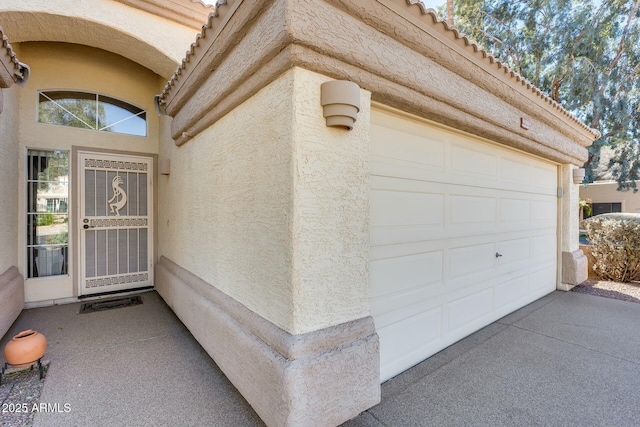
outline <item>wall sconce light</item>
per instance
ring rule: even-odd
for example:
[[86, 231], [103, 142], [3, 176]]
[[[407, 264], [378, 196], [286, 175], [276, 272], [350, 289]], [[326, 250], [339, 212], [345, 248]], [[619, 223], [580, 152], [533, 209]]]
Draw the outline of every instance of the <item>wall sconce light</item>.
[[572, 173], [573, 177], [573, 183], [576, 184], [581, 184], [584, 180], [586, 172], [584, 168], [576, 168], [578, 169], [573, 169]]
[[161, 159], [159, 162], [159, 173], [162, 175], [170, 175], [170, 159]]
[[321, 104], [324, 110], [323, 115], [326, 119], [326, 125], [329, 127], [335, 127], [348, 130], [352, 130], [360, 108], [360, 87], [355, 83], [349, 81], [339, 80], [326, 82], [321, 85]]

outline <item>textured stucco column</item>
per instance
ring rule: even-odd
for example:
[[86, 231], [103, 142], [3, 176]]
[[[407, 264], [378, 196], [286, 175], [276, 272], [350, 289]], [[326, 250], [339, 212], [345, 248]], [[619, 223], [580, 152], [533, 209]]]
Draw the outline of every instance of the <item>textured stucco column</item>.
[[290, 332], [296, 334], [305, 333], [364, 317], [369, 315], [369, 174], [370, 93], [362, 90], [361, 108], [352, 131], [327, 127], [320, 101], [320, 85], [332, 79], [300, 68], [294, 68], [293, 103], [293, 162], [292, 281], [293, 315]]
[[563, 194], [560, 204], [560, 215], [559, 228], [561, 259], [560, 272], [560, 281], [557, 289], [567, 291], [586, 280], [588, 275], [588, 262], [587, 258], [579, 248], [579, 210], [578, 206], [579, 192], [579, 184], [573, 184], [573, 171], [578, 166], [570, 165], [562, 165], [560, 168], [560, 181]]

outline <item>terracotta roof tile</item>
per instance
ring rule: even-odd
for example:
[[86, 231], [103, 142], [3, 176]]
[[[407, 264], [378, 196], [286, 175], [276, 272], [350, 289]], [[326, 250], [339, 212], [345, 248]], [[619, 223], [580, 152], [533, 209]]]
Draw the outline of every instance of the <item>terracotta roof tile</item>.
[[25, 71], [27, 67], [20, 63], [2, 27], [0, 27], [0, 66], [2, 67], [0, 70], [0, 87], [8, 87], [15, 82], [21, 82], [26, 78]]
[[214, 7], [214, 11], [209, 14], [207, 21], [202, 27], [202, 30], [197, 34], [195, 42], [191, 44], [189, 50], [186, 52], [185, 57], [172, 77], [168, 82], [165, 87], [159, 98], [160, 103], [164, 102], [169, 92], [176, 83], [182, 74], [192, 58], [201, 48], [200, 44], [201, 40], [207, 36], [207, 34], [213, 32], [223, 20], [228, 10], [237, 0], [218, 0]]

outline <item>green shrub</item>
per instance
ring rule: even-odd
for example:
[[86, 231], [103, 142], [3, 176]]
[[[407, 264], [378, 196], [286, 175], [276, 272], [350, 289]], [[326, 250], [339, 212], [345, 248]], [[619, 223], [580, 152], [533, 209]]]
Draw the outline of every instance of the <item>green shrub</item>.
[[54, 215], [51, 213], [46, 213], [44, 214], [39, 214], [38, 213], [36, 222], [37, 221], [36, 225], [39, 226], [48, 226], [53, 224], [54, 220]]
[[640, 274], [640, 214], [627, 214], [616, 213], [598, 215], [583, 222], [592, 246], [591, 251], [595, 261], [593, 267], [594, 272], [603, 279], [621, 282], [627, 282], [638, 278]]

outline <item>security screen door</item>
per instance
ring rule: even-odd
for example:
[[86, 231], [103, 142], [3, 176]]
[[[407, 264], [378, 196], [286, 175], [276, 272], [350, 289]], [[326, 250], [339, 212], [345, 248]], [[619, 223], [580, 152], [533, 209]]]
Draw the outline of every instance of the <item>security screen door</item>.
[[81, 280], [81, 294], [85, 295], [138, 288], [153, 285], [152, 256], [153, 252], [152, 223], [152, 209], [153, 159], [145, 157], [85, 152], [78, 152], [79, 174], [79, 202], [80, 252], [79, 257]]

